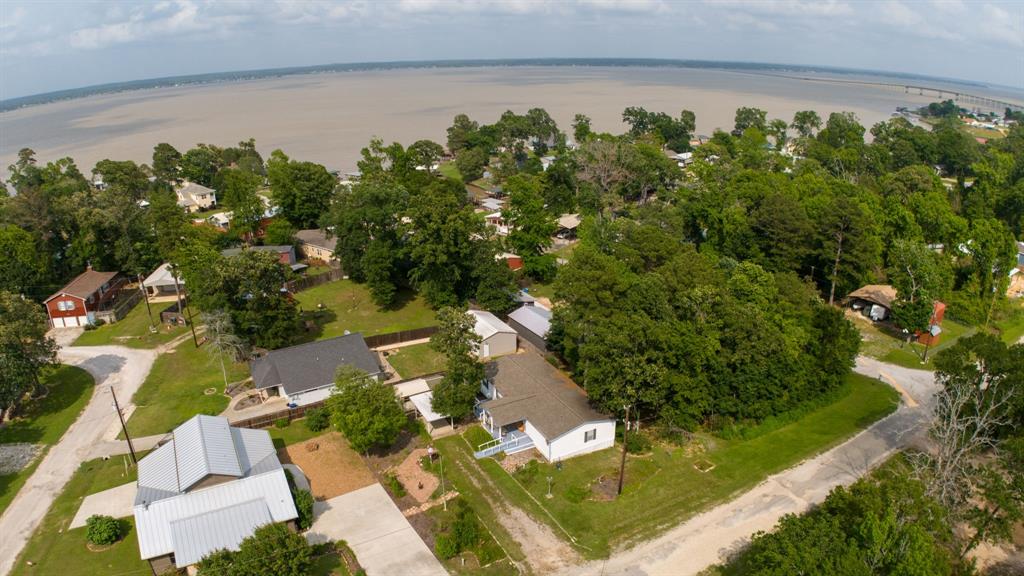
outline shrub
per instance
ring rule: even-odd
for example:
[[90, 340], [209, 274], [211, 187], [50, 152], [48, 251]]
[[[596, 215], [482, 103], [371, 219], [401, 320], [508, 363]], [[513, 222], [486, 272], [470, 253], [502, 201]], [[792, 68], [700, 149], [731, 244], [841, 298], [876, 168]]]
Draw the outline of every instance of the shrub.
[[305, 424], [308, 429], [313, 432], [319, 432], [326, 429], [329, 425], [329, 414], [326, 408], [322, 407], [319, 407], [308, 410], [305, 414]]
[[645, 434], [633, 432], [627, 436], [626, 443], [626, 449], [628, 453], [637, 454], [648, 452], [652, 446], [651, 442]]
[[274, 426], [279, 429], [287, 428], [289, 426], [290, 422], [288, 418], [280, 418], [274, 421]]
[[393, 474], [388, 474], [386, 477], [387, 484], [394, 496], [398, 498], [404, 497], [407, 493], [401, 481]]
[[436, 536], [434, 548], [437, 555], [443, 559], [449, 559], [457, 555], [459, 551], [457, 542], [454, 537], [448, 534], [440, 534]]
[[86, 525], [87, 527], [86, 537], [89, 542], [96, 545], [107, 545], [112, 544], [117, 541], [122, 537], [122, 530], [120, 521], [112, 517], [104, 515], [93, 515], [87, 519]]
[[578, 504], [587, 498], [589, 491], [586, 486], [576, 485], [577, 486], [572, 486], [565, 491], [565, 499], [572, 503]]
[[515, 476], [523, 485], [527, 486], [532, 485], [536, 478], [539, 468], [536, 460], [530, 460], [530, 461], [515, 471]]
[[457, 511], [455, 521], [452, 526], [451, 534], [454, 539], [459, 551], [465, 550], [474, 547], [480, 540], [481, 527], [473, 511], [465, 501], [459, 500], [456, 505]]
[[310, 491], [302, 489], [293, 488], [292, 493], [296, 508], [298, 513], [297, 523], [299, 530], [306, 530], [312, 525], [313, 519], [313, 513], [314, 499]]

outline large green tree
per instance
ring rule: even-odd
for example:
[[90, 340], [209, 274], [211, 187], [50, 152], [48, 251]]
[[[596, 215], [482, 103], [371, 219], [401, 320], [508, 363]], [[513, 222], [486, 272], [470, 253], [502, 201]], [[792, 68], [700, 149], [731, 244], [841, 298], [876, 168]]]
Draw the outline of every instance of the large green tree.
[[294, 532], [282, 523], [271, 523], [255, 529], [252, 535], [243, 539], [237, 552], [222, 550], [213, 552], [197, 564], [197, 573], [201, 576], [307, 576], [313, 568], [315, 559], [313, 550], [303, 535]]
[[304, 228], [314, 228], [318, 226], [321, 218], [328, 210], [332, 193], [336, 185], [336, 179], [321, 165], [310, 162], [302, 162], [291, 160], [281, 150], [275, 150], [267, 162], [267, 175], [273, 194], [275, 204], [279, 207], [281, 215], [297, 226]]
[[440, 383], [434, 387], [432, 405], [434, 411], [447, 417], [453, 421], [469, 414], [473, 409], [477, 392], [484, 377], [484, 366], [475, 357], [482, 338], [474, 332], [475, 318], [463, 309], [451, 307], [441, 308], [437, 316], [438, 330], [431, 338], [431, 347], [446, 357], [446, 372]]
[[334, 426], [345, 435], [353, 449], [364, 453], [375, 447], [386, 447], [392, 444], [407, 421], [403, 408], [392, 386], [371, 378], [361, 371], [351, 366], [341, 366], [338, 370], [334, 393], [328, 398], [327, 403]]
[[48, 328], [47, 314], [40, 305], [6, 291], [0, 291], [0, 421], [4, 420], [8, 412], [17, 406], [26, 395], [33, 391], [43, 393], [40, 375], [45, 368], [56, 363], [57, 344], [46, 335]]
[[557, 225], [552, 214], [546, 210], [541, 192], [541, 183], [538, 178], [525, 175], [517, 175], [506, 181], [505, 190], [508, 195], [508, 201], [502, 212], [509, 227], [508, 244], [512, 250], [523, 259], [525, 274], [538, 279], [549, 279], [553, 276], [555, 263], [553, 255], [546, 253], [546, 249], [552, 245], [552, 237], [557, 229]]

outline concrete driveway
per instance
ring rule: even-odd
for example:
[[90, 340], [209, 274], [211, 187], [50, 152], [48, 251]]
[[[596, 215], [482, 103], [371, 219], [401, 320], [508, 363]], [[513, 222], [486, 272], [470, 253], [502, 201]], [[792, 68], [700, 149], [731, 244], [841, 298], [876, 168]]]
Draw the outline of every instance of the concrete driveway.
[[306, 535], [307, 540], [313, 544], [337, 540], [345, 540], [354, 552], [359, 562], [369, 576], [447, 576], [447, 572], [392, 501], [380, 484], [376, 484], [315, 504], [316, 519]]
[[857, 361], [855, 371], [897, 385], [904, 397], [897, 411], [835, 448], [784, 472], [774, 475], [738, 498], [692, 518], [658, 537], [613, 554], [608, 560], [584, 563], [561, 571], [562, 575], [582, 576], [592, 574], [641, 576], [684, 576], [697, 574], [710, 566], [726, 561], [731, 554], [746, 545], [756, 531], [770, 531], [783, 515], [803, 513], [812, 505], [822, 502], [831, 490], [838, 485], [849, 485], [892, 454], [924, 435], [937, 389], [932, 372], [902, 368], [861, 356]]
[[94, 515], [105, 515], [117, 518], [125, 518], [133, 515], [134, 500], [137, 490], [137, 482], [132, 482], [100, 492], [92, 494], [84, 498], [76, 514], [67, 529], [73, 529], [85, 526], [88, 518]]
[[0, 518], [0, 575], [9, 573], [19, 553], [48, 510], [53, 501], [82, 462], [90, 458], [94, 445], [115, 438], [119, 428], [118, 417], [112, 406], [110, 387], [113, 387], [123, 408], [129, 407], [131, 398], [147, 376], [157, 355], [156, 351], [131, 349], [119, 346], [98, 346], [94, 347], [65, 347], [59, 351], [60, 362], [83, 368], [94, 377], [96, 384], [90, 400], [79, 417], [52, 448]]

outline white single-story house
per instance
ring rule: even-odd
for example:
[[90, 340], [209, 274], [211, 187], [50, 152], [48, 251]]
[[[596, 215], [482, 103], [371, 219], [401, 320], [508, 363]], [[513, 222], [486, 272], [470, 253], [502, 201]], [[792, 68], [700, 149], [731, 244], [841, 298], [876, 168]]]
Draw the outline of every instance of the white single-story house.
[[369, 349], [360, 332], [334, 338], [307, 343], [271, 351], [251, 362], [250, 369], [256, 389], [260, 390], [263, 397], [283, 396], [291, 403], [301, 406], [326, 399], [334, 389], [336, 370], [343, 365], [353, 366], [365, 372], [372, 378], [380, 379], [383, 375], [376, 354]]
[[507, 236], [509, 233], [509, 227], [501, 211], [496, 211], [485, 216], [485, 221], [487, 225], [493, 228], [498, 235], [503, 236]]
[[160, 266], [143, 281], [146, 291], [149, 296], [165, 296], [178, 294], [179, 292], [184, 293], [184, 279], [179, 276], [177, 279], [177, 287], [175, 281], [175, 277], [171, 270], [171, 263], [165, 263]]
[[508, 323], [521, 337], [542, 351], [546, 350], [546, 338], [550, 328], [552, 314], [550, 310], [535, 302], [527, 302], [523, 305], [509, 314]]
[[536, 353], [528, 352], [499, 358], [487, 365], [487, 375], [479, 390], [485, 399], [478, 404], [476, 411], [483, 426], [495, 439], [478, 447], [475, 454], [477, 458], [487, 457], [500, 452], [513, 453], [534, 448], [548, 461], [556, 461], [612, 447], [615, 435], [615, 420], [600, 413], [591, 407], [587, 395], [574, 382]]
[[515, 353], [517, 349], [517, 332], [490, 312], [478, 310], [467, 311], [475, 320], [474, 332], [482, 339], [477, 351], [479, 358], [486, 358]]
[[337, 242], [337, 238], [333, 236], [329, 238], [323, 230], [317, 229], [299, 230], [295, 236], [300, 251], [304, 258], [318, 260], [326, 263], [337, 259], [334, 254]]
[[139, 461], [137, 491], [133, 509], [141, 558], [149, 562], [154, 574], [163, 574], [193, 565], [212, 552], [222, 549], [237, 550], [241, 542], [261, 526], [273, 523], [287, 523], [293, 530], [298, 515], [288, 483], [268, 431], [231, 427], [224, 417], [197, 415], [176, 428], [171, 434], [172, 438]]

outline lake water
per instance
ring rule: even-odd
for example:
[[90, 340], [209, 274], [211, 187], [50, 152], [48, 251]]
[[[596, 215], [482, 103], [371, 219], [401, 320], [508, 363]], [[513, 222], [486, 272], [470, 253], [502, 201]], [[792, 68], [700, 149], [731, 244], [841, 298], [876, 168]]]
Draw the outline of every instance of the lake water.
[[[71, 155], [86, 174], [97, 161], [107, 158], [150, 163], [153, 146], [167, 141], [183, 152], [198, 142], [226, 146], [253, 137], [264, 156], [279, 147], [293, 158], [318, 162], [332, 169], [353, 170], [361, 149], [375, 136], [407, 145], [421, 138], [445, 142], [445, 131], [456, 114], [463, 113], [482, 123], [493, 123], [505, 109], [521, 113], [532, 107], [544, 107], [567, 133], [574, 113], [590, 115], [595, 131], [623, 132], [621, 113], [626, 106], [639, 106], [677, 116], [683, 108], [696, 112], [698, 133], [710, 135], [715, 128], [731, 129], [736, 107], [751, 106], [768, 110], [769, 117], [790, 120], [796, 110], [814, 109], [824, 118], [834, 111], [853, 111], [866, 127], [890, 117], [897, 106], [918, 106], [936, 100], [892, 88], [833, 82], [824, 74], [814, 81], [774, 74], [706, 69], [636, 67], [539, 67], [442, 68], [329, 73], [249, 81], [150, 89], [69, 100], [0, 113], [0, 166], [7, 168], [22, 147], [34, 148], [40, 163]], [[843, 77], [844, 82], [853, 79], [894, 83], [893, 78]], [[959, 86], [960, 91], [987, 96], [985, 88]]]

